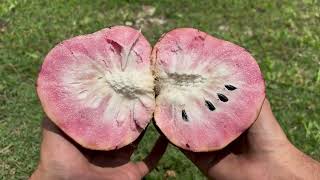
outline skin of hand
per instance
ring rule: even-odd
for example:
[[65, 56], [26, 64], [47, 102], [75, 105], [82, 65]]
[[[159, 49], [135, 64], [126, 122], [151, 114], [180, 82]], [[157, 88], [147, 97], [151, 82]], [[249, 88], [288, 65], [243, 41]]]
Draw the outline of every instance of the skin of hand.
[[115, 179], [119, 180], [124, 179], [140, 179], [150, 172], [156, 165], [164, 153], [166, 149], [168, 142], [165, 137], [160, 136], [150, 153], [143, 161], [135, 162], [130, 161], [130, 158], [144, 135], [142, 133], [137, 140], [130, 145], [124, 147], [117, 150], [109, 151], [100, 151], [85, 149], [76, 143], [62, 132], [52, 121], [45, 117], [43, 124], [41, 149], [40, 152], [40, 161], [38, 166], [30, 178], [32, 180], [57, 180], [64, 179], [95, 180], [100, 180]]
[[274, 116], [271, 109], [270, 104], [266, 98], [257, 119], [249, 129], [233, 142], [225, 148], [219, 151], [214, 152], [196, 153], [180, 149], [201, 171], [211, 179], [242, 180], [247, 180], [256, 179], [263, 180], [267, 179], [278, 180], [292, 180], [297, 179], [320, 180], [320, 163], [312, 159], [300, 151], [290, 143]]

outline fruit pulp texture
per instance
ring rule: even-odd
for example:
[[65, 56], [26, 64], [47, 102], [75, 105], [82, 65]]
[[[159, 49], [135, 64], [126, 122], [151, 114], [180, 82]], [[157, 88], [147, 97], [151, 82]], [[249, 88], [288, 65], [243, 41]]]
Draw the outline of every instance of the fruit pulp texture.
[[249, 127], [255, 120], [259, 112], [265, 96], [265, 84], [258, 65], [252, 56], [243, 48], [232, 43], [218, 39], [198, 30], [190, 28], [182, 28], [171, 31], [163, 36], [155, 46], [152, 55], [153, 63], [156, 79], [156, 107], [154, 116], [156, 124], [172, 143], [182, 148], [197, 152], [217, 150], [223, 148], [237, 137]]

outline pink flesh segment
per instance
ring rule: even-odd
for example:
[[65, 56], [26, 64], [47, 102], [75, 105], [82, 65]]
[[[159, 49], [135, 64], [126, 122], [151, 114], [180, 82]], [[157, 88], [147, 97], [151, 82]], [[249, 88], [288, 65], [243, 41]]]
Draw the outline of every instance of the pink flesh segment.
[[[265, 96], [265, 84], [258, 65], [252, 56], [241, 47], [226, 41], [215, 38], [203, 32], [190, 28], [180, 28], [172, 31], [166, 34], [155, 46], [152, 54], [156, 74], [167, 73], [197, 73], [206, 76], [214, 74], [220, 69], [222, 74], [225, 71], [233, 72], [217, 79], [222, 79], [226, 85], [230, 83], [238, 88], [233, 91], [229, 91], [221, 84], [208, 83], [204, 88], [200, 89], [196, 95], [186, 92], [184, 97], [186, 102], [182, 105], [173, 104], [168, 97], [173, 91], [171, 87], [167, 92], [160, 87], [159, 94], [156, 99], [155, 120], [156, 124], [172, 143], [182, 148], [197, 152], [209, 151], [222, 149], [241, 134], [255, 121]], [[211, 112], [204, 103], [204, 99], [210, 100], [217, 109]], [[227, 96], [229, 101], [223, 102], [218, 98], [216, 93], [221, 93]], [[183, 120], [181, 113], [183, 108], [187, 112], [189, 121]], [[224, 71], [219, 67], [226, 68]], [[199, 70], [194, 70], [202, 66]]]
[[[87, 148], [99, 150], [110, 150], [120, 148], [134, 141], [145, 127], [151, 119], [154, 108], [154, 100], [148, 102], [149, 109], [146, 109], [143, 104], [138, 101], [127, 101], [121, 102], [121, 108], [114, 109], [110, 109], [111, 114], [106, 112], [110, 107], [109, 103], [117, 101], [115, 92], [104, 93], [94, 88], [88, 98], [90, 102], [79, 103], [81, 100], [75, 98], [74, 92], [71, 92], [69, 87], [73, 87], [64, 80], [68, 76], [75, 76], [89, 87], [94, 86], [100, 74], [105, 74], [114, 69], [121, 69], [121, 63], [119, 52], [125, 48], [129, 49], [132, 45], [133, 48], [131, 53], [135, 53], [136, 61], [131, 61], [127, 63], [131, 68], [142, 70], [150, 69], [150, 62], [149, 58], [151, 51], [150, 45], [140, 32], [132, 28], [121, 26], [115, 26], [115, 27], [104, 29], [89, 35], [78, 36], [62, 42], [52, 49], [48, 54], [45, 59], [37, 81], [37, 92], [44, 110], [49, 118], [78, 143]], [[78, 82], [71, 82], [69, 83], [76, 86]], [[92, 107], [86, 106], [86, 103], [91, 103]], [[69, 72], [80, 72], [75, 75]], [[100, 89], [103, 85], [95, 85]], [[136, 113], [133, 113], [132, 107], [134, 107]]]

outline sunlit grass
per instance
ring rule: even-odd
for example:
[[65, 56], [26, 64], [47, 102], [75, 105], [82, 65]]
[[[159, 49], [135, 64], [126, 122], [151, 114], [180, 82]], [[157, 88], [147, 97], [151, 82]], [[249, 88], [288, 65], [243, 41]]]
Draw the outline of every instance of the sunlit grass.
[[[35, 167], [39, 158], [40, 126], [42, 111], [35, 92], [34, 85], [39, 66], [47, 52], [56, 44], [62, 40], [80, 34], [90, 33], [105, 27], [120, 24], [129, 24], [141, 29], [153, 45], [162, 34], [176, 27], [195, 27], [221, 38], [231, 41], [247, 48], [257, 60], [266, 80], [268, 97], [272, 103], [275, 114], [290, 139], [297, 147], [315, 158], [320, 160], [320, 114], [319, 110], [320, 98], [320, 66], [319, 62], [320, 36], [320, 6], [319, 2], [310, 0], [300, 1], [237, 1], [233, 0], [223, 1], [194, 1], [190, 0], [176, 1], [167, 0], [161, 1], [98, 1], [80, 0], [62, 1], [23, 0], [19, 1], [11, 0], [5, 0], [0, 2], [0, 176], [4, 179], [26, 179]], [[147, 179], [162, 179], [170, 173], [172, 179], [203, 179], [201, 174], [176, 148], [170, 147], [156, 169], [149, 175]], [[158, 134], [152, 125], [150, 126], [139, 150], [135, 155], [135, 159], [142, 159], [150, 149]]]

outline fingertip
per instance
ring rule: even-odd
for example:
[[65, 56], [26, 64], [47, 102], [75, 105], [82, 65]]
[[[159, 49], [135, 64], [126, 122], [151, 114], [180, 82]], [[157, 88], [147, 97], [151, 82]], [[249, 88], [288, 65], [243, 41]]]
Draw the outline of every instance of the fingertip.
[[263, 103], [262, 108], [267, 109], [271, 111], [271, 105], [268, 99], [266, 98], [265, 98]]
[[141, 177], [143, 177], [147, 175], [151, 170], [152, 169], [149, 169], [148, 165], [143, 161], [139, 161], [141, 162], [137, 162], [136, 165], [137, 166]]
[[273, 118], [274, 119], [273, 113], [271, 107], [271, 105], [268, 99], [266, 98], [265, 98], [263, 103], [259, 114], [257, 120], [268, 119], [269, 119], [269, 120]]
[[261, 137], [265, 138], [265, 137], [269, 136], [276, 137], [283, 139], [285, 139], [285, 134], [282, 129], [279, 123], [274, 115], [272, 111], [271, 105], [267, 98], [266, 98], [263, 103], [263, 105], [257, 119], [249, 129], [248, 133], [257, 139]]
[[157, 163], [158, 163], [165, 152], [168, 144], [168, 141], [166, 137], [161, 135], [160, 135], [151, 151], [147, 157], [142, 161], [136, 163], [137, 167], [138, 167], [142, 177], [148, 174], [152, 169], [156, 167]]

